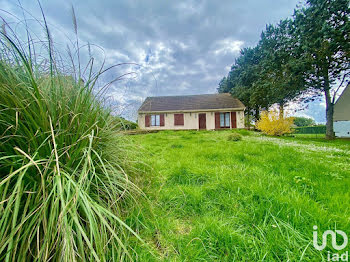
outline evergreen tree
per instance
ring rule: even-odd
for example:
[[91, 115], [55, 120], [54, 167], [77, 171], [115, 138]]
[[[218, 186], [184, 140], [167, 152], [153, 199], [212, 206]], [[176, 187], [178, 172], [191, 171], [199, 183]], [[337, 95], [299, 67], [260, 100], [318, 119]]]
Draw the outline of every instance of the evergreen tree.
[[347, 80], [350, 73], [350, 26], [349, 21], [350, 9], [348, 0], [307, 0], [306, 6], [295, 10], [295, 18], [294, 23], [295, 27], [294, 36], [300, 49], [303, 63], [309, 65], [302, 75], [309, 91], [314, 91], [315, 95], [324, 94], [326, 102], [326, 138], [334, 138], [333, 123], [333, 116], [335, 99], [339, 88], [331, 89], [337, 82], [342, 84]]

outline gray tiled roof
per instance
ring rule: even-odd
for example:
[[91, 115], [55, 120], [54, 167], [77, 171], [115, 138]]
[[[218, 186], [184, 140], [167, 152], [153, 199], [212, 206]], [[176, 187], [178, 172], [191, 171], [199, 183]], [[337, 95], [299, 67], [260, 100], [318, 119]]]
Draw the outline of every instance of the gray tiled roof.
[[237, 99], [232, 97], [229, 93], [221, 93], [219, 94], [190, 95], [186, 96], [167, 96], [151, 97], [147, 97], [139, 109], [139, 111], [145, 112], [168, 111], [173, 111], [206, 110], [216, 109], [235, 108], [240, 109], [244, 108], [243, 103]]

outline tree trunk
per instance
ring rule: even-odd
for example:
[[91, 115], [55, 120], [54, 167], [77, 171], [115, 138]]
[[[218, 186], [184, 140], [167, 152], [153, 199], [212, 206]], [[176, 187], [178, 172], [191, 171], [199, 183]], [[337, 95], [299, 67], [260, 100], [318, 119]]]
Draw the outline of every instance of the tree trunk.
[[255, 116], [253, 117], [255, 117], [255, 121], [258, 121], [260, 118], [260, 112], [259, 107], [256, 107], [255, 110], [254, 114], [255, 112]]
[[279, 119], [283, 119], [284, 117], [284, 104], [280, 103], [282, 104], [279, 104]]
[[246, 108], [247, 118], [247, 127], [249, 131], [251, 129], [250, 118], [250, 112], [251, 114], [250, 109], [249, 107]]
[[250, 116], [248, 112], [247, 117], [247, 127], [249, 131], [250, 129]]
[[330, 91], [330, 85], [328, 76], [328, 72], [327, 71], [327, 76], [325, 76], [325, 86], [324, 90], [326, 102], [326, 139], [334, 139], [335, 137], [333, 125], [333, 121], [334, 105], [331, 98]]

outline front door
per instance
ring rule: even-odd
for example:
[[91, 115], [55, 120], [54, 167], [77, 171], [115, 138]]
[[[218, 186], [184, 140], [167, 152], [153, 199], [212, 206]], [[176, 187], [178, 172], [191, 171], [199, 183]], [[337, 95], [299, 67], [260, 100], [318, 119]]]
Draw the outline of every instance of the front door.
[[204, 113], [200, 114], [199, 115], [199, 129], [206, 129], [206, 114]]

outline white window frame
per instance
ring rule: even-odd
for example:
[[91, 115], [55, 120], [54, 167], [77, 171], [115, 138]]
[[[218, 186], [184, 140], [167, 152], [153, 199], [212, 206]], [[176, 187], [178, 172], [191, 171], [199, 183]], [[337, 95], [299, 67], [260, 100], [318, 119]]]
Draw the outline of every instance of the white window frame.
[[230, 128], [230, 112], [220, 112], [220, 128]]
[[160, 116], [159, 114], [157, 115], [151, 115], [151, 121], [150, 125], [153, 126], [160, 126]]

